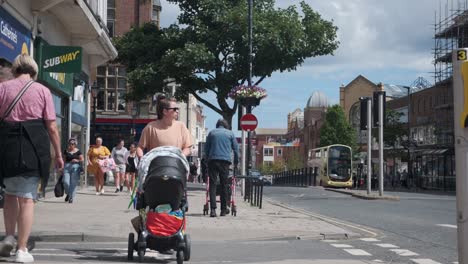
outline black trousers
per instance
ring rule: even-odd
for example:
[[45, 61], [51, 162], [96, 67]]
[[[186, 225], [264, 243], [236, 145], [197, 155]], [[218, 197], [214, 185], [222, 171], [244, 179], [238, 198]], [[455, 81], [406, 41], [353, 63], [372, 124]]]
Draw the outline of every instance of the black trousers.
[[221, 160], [210, 160], [208, 163], [209, 182], [210, 186], [209, 185], [210, 199], [210, 209], [217, 209], [216, 202], [216, 192], [218, 180], [219, 178], [220, 190], [221, 190], [220, 194], [221, 210], [227, 209], [228, 189], [229, 185], [228, 182], [228, 178], [229, 168], [230, 162]]

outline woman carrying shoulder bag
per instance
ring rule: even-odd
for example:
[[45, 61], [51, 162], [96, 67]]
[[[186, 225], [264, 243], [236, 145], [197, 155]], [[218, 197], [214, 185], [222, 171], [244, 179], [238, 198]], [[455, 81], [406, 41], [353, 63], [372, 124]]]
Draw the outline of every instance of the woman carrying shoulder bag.
[[[56, 122], [56, 115], [51, 93], [48, 88], [34, 81], [37, 77], [38, 67], [33, 58], [23, 53], [17, 57], [13, 63], [12, 70], [15, 79], [0, 83], [0, 139], [0, 177], [5, 187], [5, 202], [3, 212], [6, 237], [0, 243], [0, 256], [8, 257], [13, 249], [17, 247], [15, 262], [34, 262], [33, 256], [27, 251], [27, 242], [31, 232], [34, 215], [34, 200], [37, 195], [37, 188], [40, 181], [46, 186], [49, 175], [49, 169], [51, 162], [50, 144], [51, 142], [55, 153], [55, 164], [58, 170], [63, 169], [64, 164], [62, 159], [59, 135]], [[14, 238], [16, 227], [18, 231], [18, 241]]]

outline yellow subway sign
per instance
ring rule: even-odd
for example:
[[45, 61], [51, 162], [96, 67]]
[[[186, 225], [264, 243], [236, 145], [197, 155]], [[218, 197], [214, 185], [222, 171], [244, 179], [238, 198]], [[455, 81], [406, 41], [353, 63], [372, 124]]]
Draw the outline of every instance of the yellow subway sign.
[[44, 46], [42, 53], [41, 67], [44, 72], [49, 72], [72, 73], [81, 73], [82, 55], [82, 47], [62, 46]]

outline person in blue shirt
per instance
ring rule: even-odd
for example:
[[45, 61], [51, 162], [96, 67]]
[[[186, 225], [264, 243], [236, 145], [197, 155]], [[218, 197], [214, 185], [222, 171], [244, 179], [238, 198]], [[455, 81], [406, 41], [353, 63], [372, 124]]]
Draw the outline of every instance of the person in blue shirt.
[[216, 125], [216, 129], [213, 130], [208, 134], [205, 145], [205, 159], [208, 163], [209, 185], [210, 199], [210, 217], [216, 217], [216, 185], [219, 177], [219, 181], [221, 189], [220, 198], [221, 206], [220, 217], [230, 213], [227, 207], [228, 190], [229, 186], [228, 181], [229, 167], [232, 162], [231, 154], [234, 153], [234, 166], [237, 166], [239, 157], [238, 145], [234, 133], [230, 129], [228, 122], [224, 119], [219, 119]]

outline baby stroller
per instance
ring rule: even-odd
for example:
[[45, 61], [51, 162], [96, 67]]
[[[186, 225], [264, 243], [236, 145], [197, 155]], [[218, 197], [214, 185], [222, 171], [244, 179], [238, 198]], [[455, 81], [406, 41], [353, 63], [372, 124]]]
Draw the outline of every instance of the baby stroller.
[[190, 253], [191, 245], [190, 236], [185, 233], [186, 222], [185, 215], [187, 204], [186, 187], [186, 183], [188, 171], [188, 163], [180, 149], [172, 147], [160, 147], [152, 150], [145, 155], [141, 160], [138, 169], [138, 190], [142, 193], [138, 196], [137, 205], [141, 219], [138, 230], [136, 243], [134, 233], [130, 233], [128, 239], [128, 260], [133, 260], [133, 251], [137, 251], [139, 262], [142, 262], [147, 248], [161, 252], [166, 252], [172, 250], [176, 251], [177, 263], [180, 264], [190, 259]]
[[[236, 188], [236, 182], [235, 171], [234, 169], [233, 173], [228, 175], [228, 182], [229, 184], [227, 202], [227, 207], [231, 207], [231, 215], [236, 217], [237, 213], [237, 207], [235, 202]], [[207, 173], [206, 186], [206, 203], [204, 204], [203, 211], [203, 215], [209, 215], [210, 197], [209, 191], [210, 187], [210, 178], [209, 173]], [[220, 196], [221, 192], [221, 186], [218, 178], [217, 182], [216, 191], [216, 196]], [[219, 202], [218, 199], [217, 202]]]

